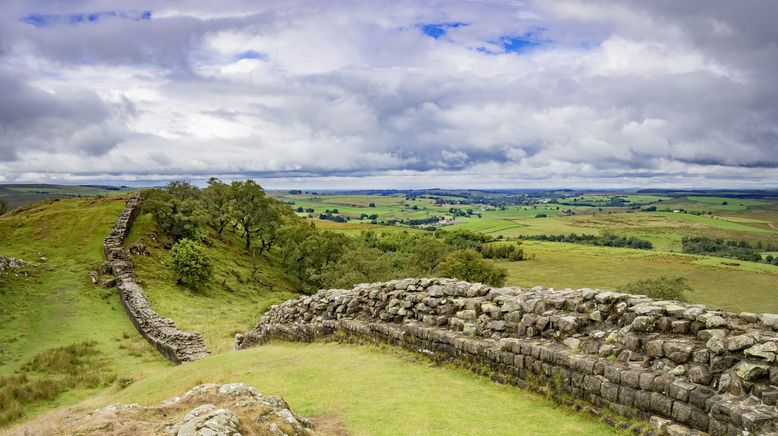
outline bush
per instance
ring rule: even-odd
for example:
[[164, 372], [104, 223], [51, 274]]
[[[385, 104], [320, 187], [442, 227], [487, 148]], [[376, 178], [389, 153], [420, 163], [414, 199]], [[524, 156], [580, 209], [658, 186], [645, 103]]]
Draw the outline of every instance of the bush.
[[213, 274], [212, 266], [205, 252], [205, 248], [201, 243], [188, 239], [182, 239], [172, 247], [171, 254], [173, 259], [172, 268], [174, 272], [178, 277], [178, 282], [196, 288], [210, 280]]
[[622, 287], [621, 291], [632, 294], [637, 294], [646, 295], [652, 298], [663, 300], [669, 300], [688, 301], [686, 292], [693, 292], [693, 290], [688, 284], [685, 278], [681, 277], [667, 277], [663, 276], [655, 279], [648, 279], [631, 282]]
[[511, 261], [521, 261], [526, 259], [523, 249], [519, 248], [517, 244], [484, 244], [481, 248], [481, 253], [483, 257], [491, 259], [503, 259]]
[[0, 215], [2, 215], [6, 213], [9, 209], [9, 207], [7, 203], [4, 199], [0, 199]]
[[451, 277], [472, 282], [478, 282], [493, 286], [503, 286], [508, 272], [504, 269], [493, 265], [488, 262], [477, 252], [473, 250], [467, 249], [457, 251], [450, 254], [436, 269], [436, 274], [446, 277]]

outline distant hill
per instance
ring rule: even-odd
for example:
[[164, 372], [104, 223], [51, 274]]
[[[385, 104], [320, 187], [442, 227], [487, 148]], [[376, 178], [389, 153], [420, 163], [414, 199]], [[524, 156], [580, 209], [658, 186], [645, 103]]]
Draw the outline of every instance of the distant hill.
[[45, 200], [56, 198], [69, 198], [103, 196], [108, 195], [114, 195], [134, 191], [138, 189], [125, 186], [95, 185], [66, 185], [44, 184], [0, 184], [0, 199], [5, 200], [11, 210], [29, 204]]

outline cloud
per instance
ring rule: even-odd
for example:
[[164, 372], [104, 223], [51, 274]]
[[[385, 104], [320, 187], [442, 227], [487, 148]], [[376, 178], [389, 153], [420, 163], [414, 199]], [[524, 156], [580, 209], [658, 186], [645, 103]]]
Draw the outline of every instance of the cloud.
[[269, 182], [340, 186], [351, 180], [431, 186], [573, 186], [683, 185], [688, 186], [777, 186], [778, 178], [778, 88], [773, 84], [778, 68], [778, 31], [768, 18], [778, 7], [769, 2], [600, 2], [578, 1], [542, 2], [339, 2], [335, 4], [305, 1], [259, 4], [247, 1], [137, 2], [138, 13], [123, 12], [116, 2], [84, 0], [73, 10], [65, 3], [6, 1], [0, 8], [0, 159], [0, 171], [7, 180], [134, 180], [216, 175], [266, 177]]

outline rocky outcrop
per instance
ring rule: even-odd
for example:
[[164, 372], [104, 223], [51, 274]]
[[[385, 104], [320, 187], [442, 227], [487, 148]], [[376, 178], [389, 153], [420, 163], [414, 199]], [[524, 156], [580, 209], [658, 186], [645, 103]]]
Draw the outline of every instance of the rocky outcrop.
[[658, 301], [642, 296], [588, 289], [497, 288], [445, 279], [410, 279], [357, 286], [351, 290], [326, 290], [272, 307], [252, 330], [236, 337], [236, 349], [247, 348], [275, 338], [300, 341], [331, 338], [389, 342], [486, 374], [496, 380], [553, 392], [553, 397], [562, 402], [582, 401], [627, 417], [647, 420], [677, 435], [703, 431], [714, 435], [737, 434], [770, 434], [778, 429], [778, 362], [778, 316], [769, 314], [732, 313], [671, 301]]
[[142, 407], [136, 404], [108, 406], [80, 417], [71, 417], [47, 430], [62, 434], [96, 435], [111, 434], [155, 434], [184, 436], [231, 435], [249, 434], [302, 436], [315, 434], [312, 423], [293, 413], [282, 397], [264, 396], [253, 387], [240, 383], [222, 385], [210, 384], [199, 385], [180, 397], [174, 397], [155, 407]]
[[197, 360], [210, 354], [205, 346], [202, 335], [198, 332], [186, 332], [178, 329], [172, 320], [158, 315], [150, 305], [142, 289], [134, 280], [134, 270], [129, 251], [124, 246], [124, 241], [130, 229], [140, 210], [140, 194], [135, 194], [128, 199], [126, 206], [116, 222], [110, 234], [104, 240], [104, 251], [113, 274], [114, 274], [122, 303], [129, 317], [140, 333], [161, 353], [173, 362], [179, 363]]

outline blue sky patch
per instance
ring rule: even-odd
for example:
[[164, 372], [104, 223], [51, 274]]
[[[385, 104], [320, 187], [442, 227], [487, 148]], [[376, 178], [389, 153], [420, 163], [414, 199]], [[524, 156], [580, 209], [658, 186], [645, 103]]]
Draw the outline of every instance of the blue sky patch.
[[269, 58], [266, 54], [252, 50], [248, 50], [242, 52], [237, 55], [237, 60], [244, 59], [251, 59], [266, 60]]
[[434, 39], [438, 39], [446, 34], [448, 29], [462, 27], [467, 25], [466, 23], [458, 22], [451, 22], [449, 23], [434, 23], [420, 24], [418, 25], [421, 30], [424, 34], [433, 38]]
[[86, 13], [62, 14], [45, 14], [35, 13], [22, 17], [20, 20], [35, 27], [43, 27], [60, 24], [69, 24], [74, 25], [88, 23], [95, 23], [105, 18], [119, 18], [138, 21], [150, 20], [152, 13], [149, 9], [144, 11], [110, 11]]

